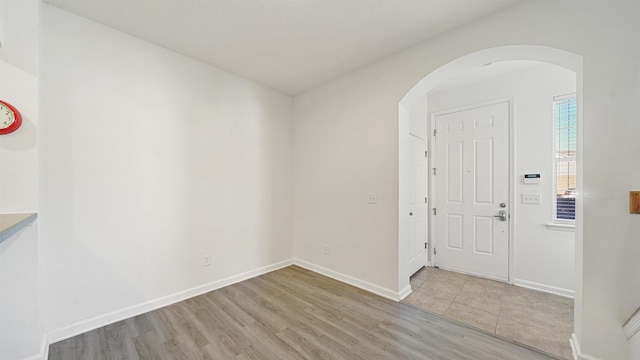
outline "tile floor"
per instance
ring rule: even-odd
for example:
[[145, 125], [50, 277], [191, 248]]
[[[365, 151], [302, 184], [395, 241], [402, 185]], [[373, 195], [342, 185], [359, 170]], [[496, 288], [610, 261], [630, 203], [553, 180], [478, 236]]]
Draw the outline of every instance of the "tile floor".
[[573, 300], [571, 299], [491, 280], [430, 267], [426, 267], [410, 278], [413, 293], [403, 301], [423, 309], [486, 331], [522, 344], [535, 348], [564, 359], [572, 359], [569, 339], [573, 330]]

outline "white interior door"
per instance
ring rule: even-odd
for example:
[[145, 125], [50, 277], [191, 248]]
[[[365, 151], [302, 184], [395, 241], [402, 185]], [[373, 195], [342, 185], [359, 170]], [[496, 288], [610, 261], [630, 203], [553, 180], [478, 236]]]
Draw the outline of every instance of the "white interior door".
[[411, 154], [410, 159], [410, 194], [409, 209], [410, 239], [411, 248], [409, 262], [410, 271], [411, 275], [426, 265], [426, 254], [425, 247], [427, 226], [426, 207], [426, 182], [427, 178], [426, 169], [426, 159], [425, 155], [426, 145], [426, 141], [410, 133]]
[[437, 266], [494, 279], [508, 281], [509, 247], [509, 121], [510, 114], [509, 102], [500, 103], [441, 114], [435, 116], [435, 190], [435, 251], [434, 261]]

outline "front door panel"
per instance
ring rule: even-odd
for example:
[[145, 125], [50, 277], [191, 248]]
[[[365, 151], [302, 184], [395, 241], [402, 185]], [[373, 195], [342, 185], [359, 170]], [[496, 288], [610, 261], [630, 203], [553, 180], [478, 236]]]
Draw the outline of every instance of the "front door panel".
[[435, 139], [435, 196], [437, 213], [434, 217], [436, 244], [435, 264], [440, 267], [500, 280], [508, 281], [509, 245], [509, 216], [497, 217], [502, 210], [508, 215], [509, 191], [509, 102], [501, 103], [442, 114], [435, 117], [436, 134]]

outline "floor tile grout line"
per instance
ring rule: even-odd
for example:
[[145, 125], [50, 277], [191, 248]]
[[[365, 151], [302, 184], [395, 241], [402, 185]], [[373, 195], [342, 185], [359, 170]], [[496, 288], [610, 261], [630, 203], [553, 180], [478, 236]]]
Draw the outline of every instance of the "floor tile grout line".
[[497, 326], [499, 318], [499, 314], [498, 316], [497, 314], [495, 324], [493, 328], [493, 333], [496, 334], [497, 334]]
[[457, 292], [456, 295], [450, 303], [445, 312], [444, 311], [445, 317], [447, 313], [459, 295], [462, 289], [466, 283], [467, 279], [465, 279], [465, 280], [460, 287]]

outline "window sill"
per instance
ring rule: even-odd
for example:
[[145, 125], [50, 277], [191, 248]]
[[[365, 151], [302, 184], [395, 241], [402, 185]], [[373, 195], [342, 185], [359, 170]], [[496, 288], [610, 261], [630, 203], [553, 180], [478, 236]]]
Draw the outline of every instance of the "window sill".
[[547, 229], [557, 231], [565, 231], [574, 232], [575, 230], [575, 224], [557, 223], [549, 223], [547, 224], [546, 225]]

